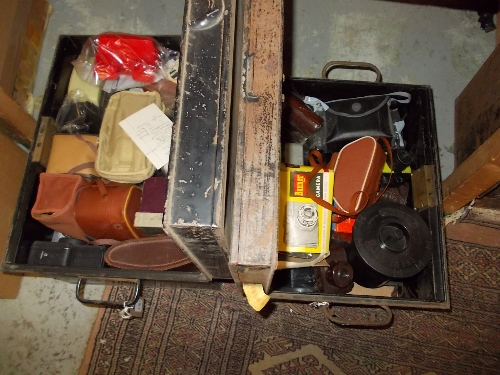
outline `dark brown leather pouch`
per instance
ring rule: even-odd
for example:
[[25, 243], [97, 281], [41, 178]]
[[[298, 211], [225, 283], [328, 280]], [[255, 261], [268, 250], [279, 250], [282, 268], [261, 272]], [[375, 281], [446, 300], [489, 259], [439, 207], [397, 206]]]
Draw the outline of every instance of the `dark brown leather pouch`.
[[301, 101], [292, 95], [286, 95], [285, 100], [283, 114], [283, 118], [286, 125], [283, 130], [284, 141], [291, 143], [303, 143], [310, 137], [321, 129], [324, 120], [316, 114]]
[[157, 236], [131, 240], [122, 242], [109, 248], [105, 254], [105, 262], [110, 266], [123, 269], [133, 269], [154, 270], [163, 271], [183, 266], [191, 262], [189, 259], [179, 248], [171, 238], [166, 235]]

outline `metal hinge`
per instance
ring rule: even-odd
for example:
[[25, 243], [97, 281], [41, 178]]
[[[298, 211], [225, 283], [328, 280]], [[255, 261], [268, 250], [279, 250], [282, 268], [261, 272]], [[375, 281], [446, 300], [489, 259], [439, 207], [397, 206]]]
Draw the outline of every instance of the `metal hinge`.
[[424, 165], [424, 166], [412, 172], [411, 183], [412, 181], [413, 201], [415, 209], [420, 209], [426, 207], [436, 207], [438, 204], [438, 191], [436, 185], [435, 165]]

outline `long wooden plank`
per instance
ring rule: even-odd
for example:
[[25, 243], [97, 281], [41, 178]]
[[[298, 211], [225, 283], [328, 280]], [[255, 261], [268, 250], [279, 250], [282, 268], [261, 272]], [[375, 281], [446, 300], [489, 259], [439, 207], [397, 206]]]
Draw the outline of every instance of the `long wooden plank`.
[[33, 102], [32, 95], [38, 67], [39, 57], [41, 52], [43, 39], [47, 25], [52, 9], [47, 0], [32, 0], [32, 3], [21, 51], [21, 56], [17, 73], [13, 96], [14, 100], [30, 113], [33, 111]]
[[2, 130], [16, 141], [25, 145], [29, 146], [33, 140], [34, 132], [36, 126], [36, 122], [19, 104], [14, 101], [12, 97], [5, 92], [1, 87], [0, 90], [0, 126]]
[[[0, 189], [0, 259], [3, 259], [11, 229], [12, 229], [13, 217], [20, 189], [27, 160], [28, 154], [15, 145], [8, 137], [0, 133], [0, 148], [2, 151], [2, 156], [0, 159], [0, 174], [1, 178]], [[21, 277], [0, 273], [0, 298], [16, 298], [20, 287]]]
[[239, 97], [237, 128], [233, 223], [230, 262], [231, 271], [237, 282], [259, 284], [268, 292], [277, 262], [277, 245], [278, 222], [280, 143], [282, 66], [283, 42], [283, 0], [244, 0], [243, 31], [240, 60], [242, 75]]
[[1, 2], [0, 21], [0, 87], [4, 89], [9, 95], [13, 94], [19, 64], [21, 57], [22, 45], [30, 13], [31, 5], [33, 0], [4, 0]]
[[463, 207], [500, 180], [500, 128], [450, 175], [445, 180], [442, 185], [443, 197], [443, 210], [447, 213], [451, 213]]

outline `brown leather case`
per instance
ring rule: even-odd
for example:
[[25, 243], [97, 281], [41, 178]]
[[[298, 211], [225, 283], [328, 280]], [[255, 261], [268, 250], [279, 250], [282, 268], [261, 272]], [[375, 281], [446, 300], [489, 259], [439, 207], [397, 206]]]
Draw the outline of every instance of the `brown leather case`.
[[297, 132], [303, 139], [307, 139], [319, 130], [322, 126], [324, 121], [321, 117], [317, 115], [302, 102], [293, 95], [287, 95], [285, 99], [284, 108], [284, 113], [283, 118], [288, 121], [293, 131]]
[[133, 226], [135, 214], [139, 209], [142, 193], [141, 189], [134, 185], [128, 184], [112, 183], [104, 185], [99, 179], [96, 183], [85, 186], [81, 191], [76, 202], [75, 209], [75, 214], [76, 220], [82, 229], [86, 234], [94, 239], [110, 239], [123, 241], [135, 238], [144, 237], [144, 234]]
[[357, 212], [376, 200], [386, 156], [380, 144], [372, 137], [363, 137], [350, 143], [342, 148], [337, 157], [334, 169], [335, 180], [334, 181], [334, 198], [337, 204], [338, 209], [347, 213]]
[[106, 251], [104, 259], [107, 264], [113, 267], [124, 269], [138, 269], [163, 271], [182, 266], [191, 263], [189, 259], [179, 248], [171, 238], [166, 235], [157, 236], [131, 240], [112, 246]]
[[40, 183], [38, 188], [36, 200], [31, 212], [32, 217], [53, 230], [58, 231], [64, 234], [84, 241], [88, 241], [83, 231], [77, 222], [75, 215], [75, 203], [81, 190], [89, 183], [79, 175], [60, 174], [48, 173], [40, 173]]

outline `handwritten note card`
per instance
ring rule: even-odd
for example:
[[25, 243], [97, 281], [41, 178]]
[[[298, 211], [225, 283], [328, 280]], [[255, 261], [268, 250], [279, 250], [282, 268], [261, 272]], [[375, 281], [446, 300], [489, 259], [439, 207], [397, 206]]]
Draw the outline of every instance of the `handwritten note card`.
[[139, 148], [148, 158], [158, 170], [168, 163], [169, 159], [172, 137], [172, 126], [173, 122], [154, 104], [150, 105], [136, 112], [119, 123], [124, 130], [132, 139]]

